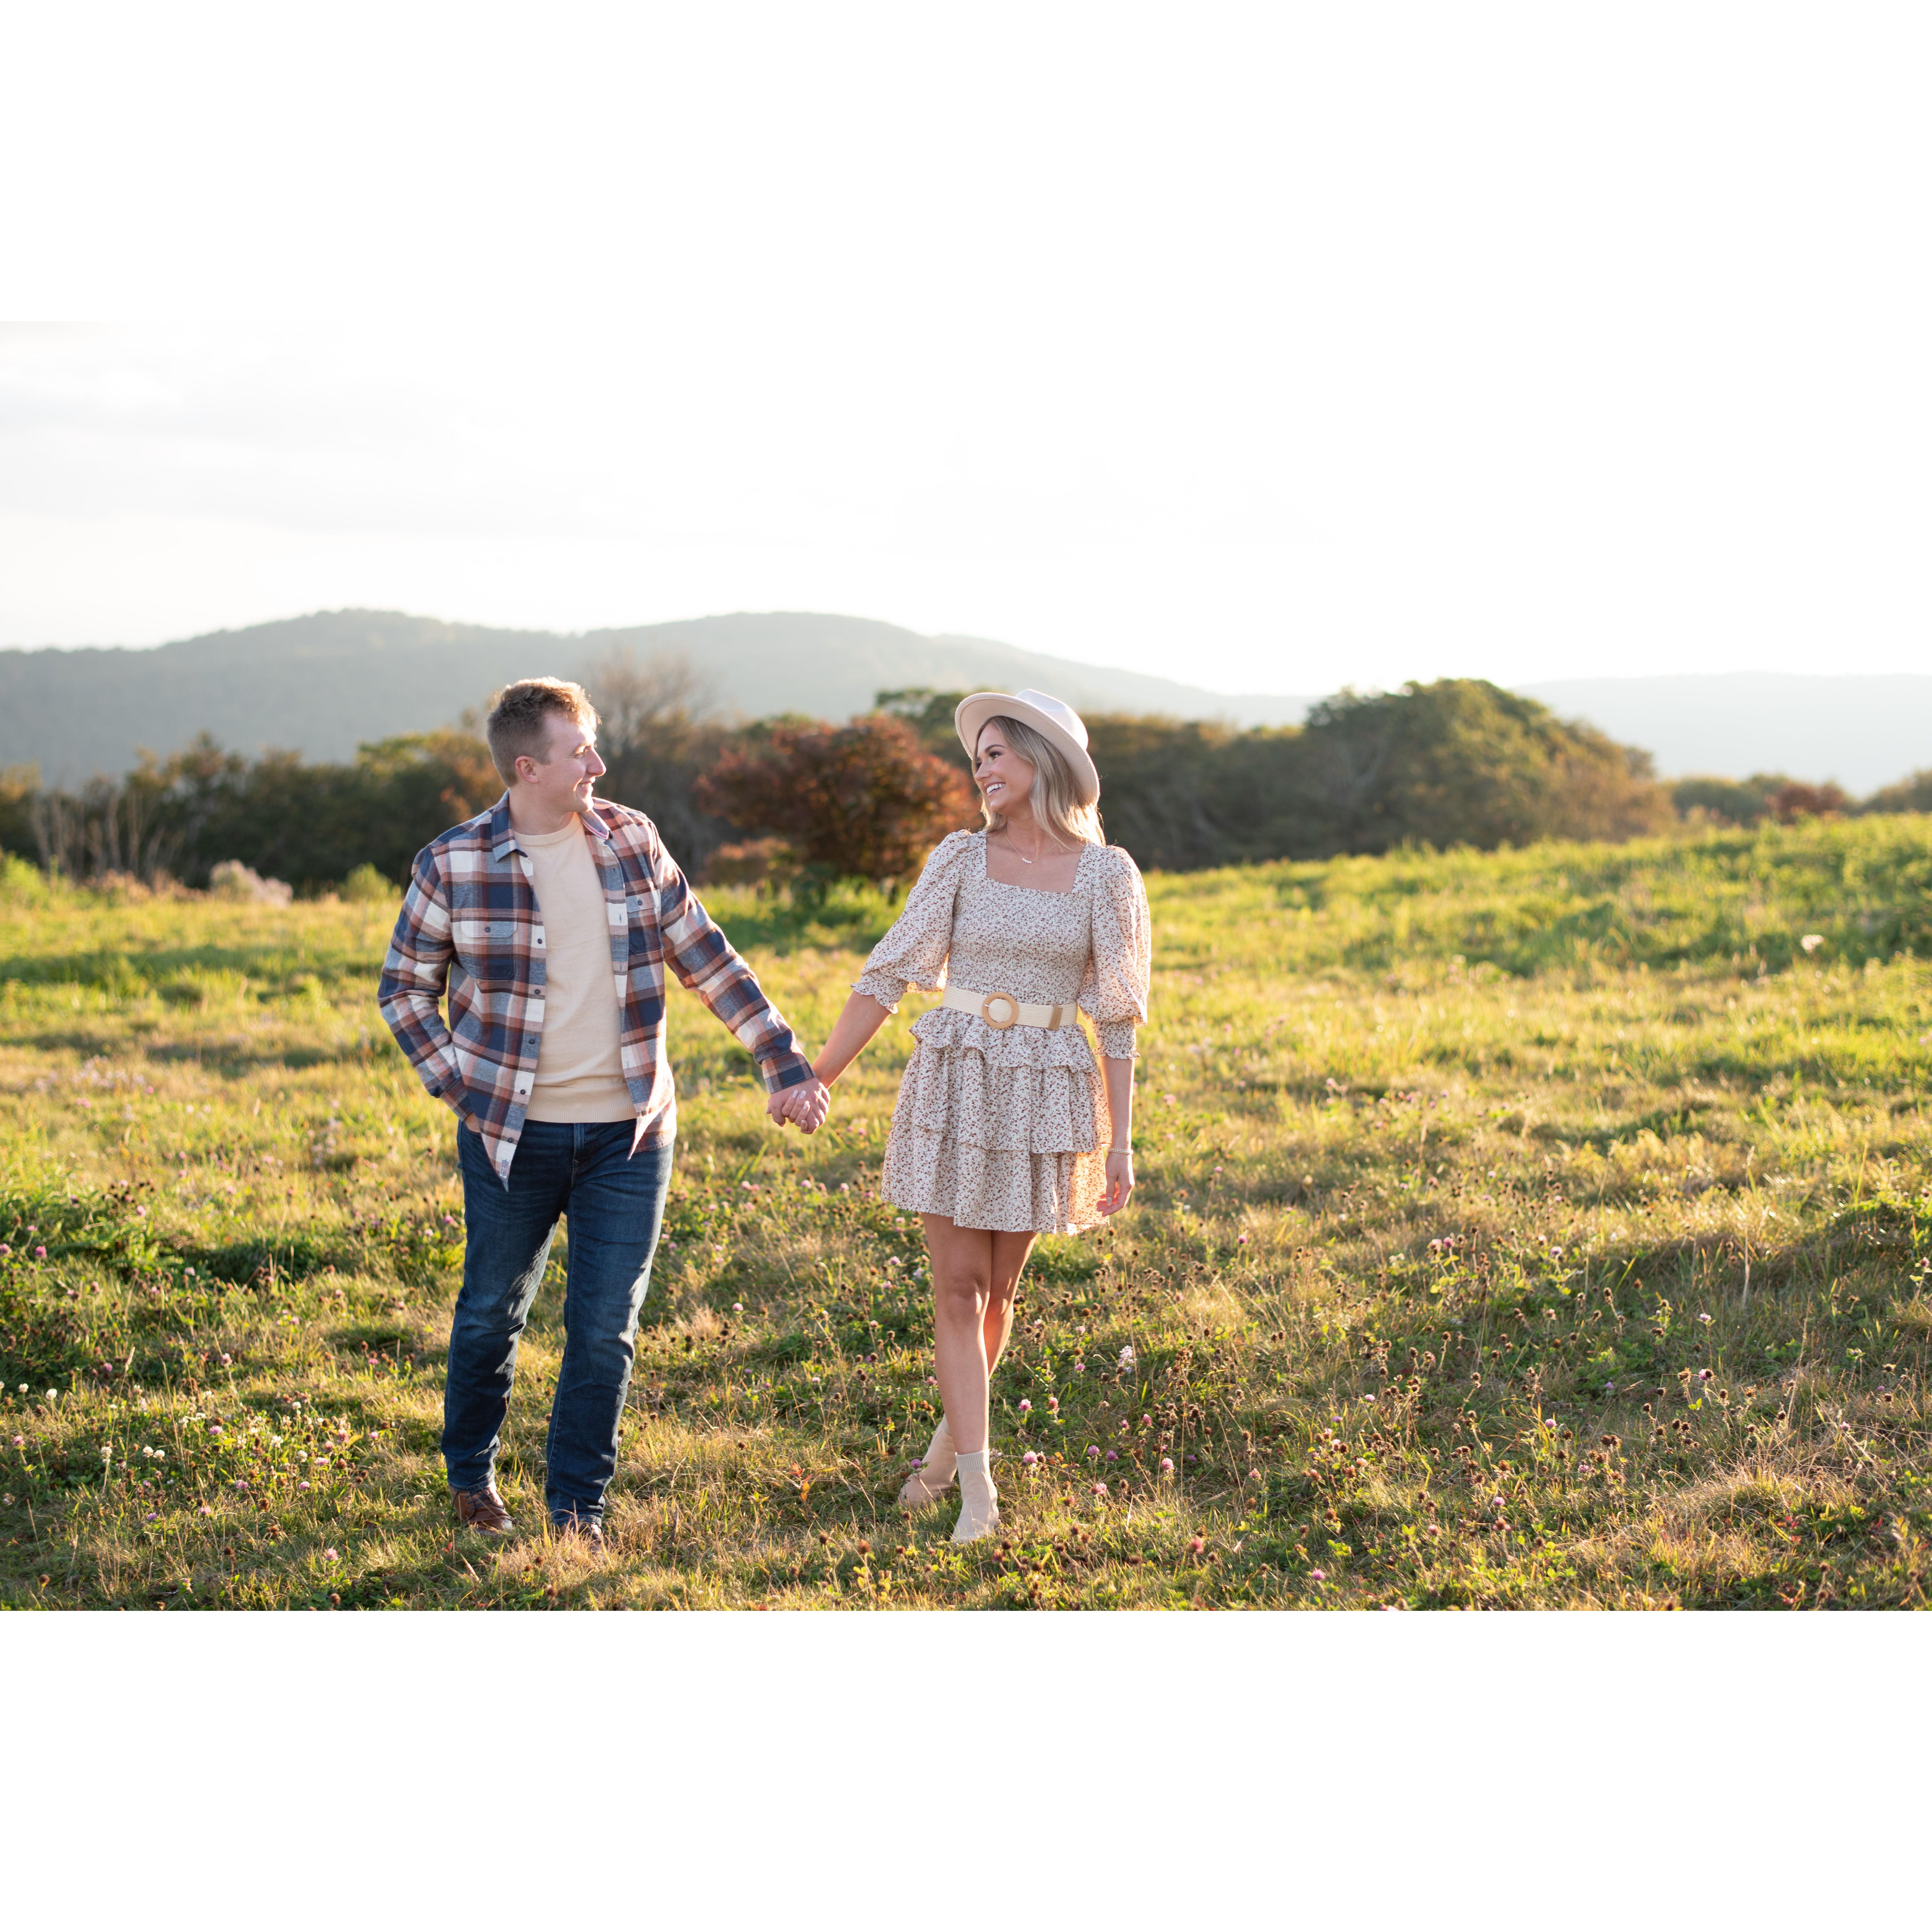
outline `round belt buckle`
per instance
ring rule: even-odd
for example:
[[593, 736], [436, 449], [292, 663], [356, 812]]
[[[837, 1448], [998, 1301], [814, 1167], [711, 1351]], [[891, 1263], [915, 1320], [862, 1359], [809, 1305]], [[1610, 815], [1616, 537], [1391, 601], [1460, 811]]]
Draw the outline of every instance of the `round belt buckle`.
[[[986, 1023], [996, 1030], [1004, 1030], [1010, 1028], [1018, 1022], [1020, 1004], [1011, 995], [995, 992], [986, 994], [982, 1000], [980, 1016]], [[1005, 1018], [995, 1018], [993, 1010], [997, 1004], [1006, 1010]]]

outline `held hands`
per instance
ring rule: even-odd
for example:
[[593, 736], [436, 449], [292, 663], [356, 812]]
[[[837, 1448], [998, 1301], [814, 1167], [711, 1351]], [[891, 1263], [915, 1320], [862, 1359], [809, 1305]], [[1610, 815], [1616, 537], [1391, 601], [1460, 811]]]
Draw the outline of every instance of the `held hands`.
[[1132, 1154], [1130, 1151], [1109, 1152], [1106, 1168], [1106, 1186], [1098, 1205], [1100, 1213], [1110, 1216], [1125, 1208], [1135, 1186]]
[[830, 1112], [830, 1098], [828, 1088], [815, 1077], [805, 1083], [786, 1088], [767, 1097], [767, 1117], [781, 1126], [796, 1124], [807, 1136], [815, 1132], [824, 1124]]

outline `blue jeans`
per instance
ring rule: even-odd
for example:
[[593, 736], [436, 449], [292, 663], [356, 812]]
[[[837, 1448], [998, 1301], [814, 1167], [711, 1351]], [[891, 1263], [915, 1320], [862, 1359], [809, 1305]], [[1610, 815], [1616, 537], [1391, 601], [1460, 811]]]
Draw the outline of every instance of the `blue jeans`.
[[606, 1124], [525, 1123], [506, 1187], [490, 1167], [480, 1138], [466, 1126], [457, 1132], [467, 1225], [465, 1266], [448, 1346], [442, 1449], [452, 1490], [478, 1489], [490, 1481], [512, 1390], [518, 1347], [544, 1272], [560, 1215], [569, 1219], [564, 1351], [550, 1418], [547, 1452], [546, 1502], [554, 1520], [598, 1518], [615, 1468], [619, 1430], [632, 1370], [638, 1317], [644, 1299], [674, 1160], [670, 1144], [631, 1152], [634, 1125], [630, 1120]]

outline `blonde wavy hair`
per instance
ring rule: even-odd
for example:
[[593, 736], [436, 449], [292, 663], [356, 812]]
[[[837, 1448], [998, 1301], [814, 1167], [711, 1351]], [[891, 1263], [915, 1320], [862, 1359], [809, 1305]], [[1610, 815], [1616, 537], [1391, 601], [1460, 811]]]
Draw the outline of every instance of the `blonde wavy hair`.
[[[981, 726], [980, 738], [988, 726], [997, 726], [1009, 748], [1033, 766], [1034, 773], [1029, 800], [1036, 823], [1073, 842], [1105, 844], [1104, 831], [1095, 805], [1082, 802], [1073, 772], [1065, 757], [1048, 737], [1021, 720], [997, 715]], [[982, 818], [988, 830], [1004, 829], [1006, 820], [987, 805], [982, 796]]]

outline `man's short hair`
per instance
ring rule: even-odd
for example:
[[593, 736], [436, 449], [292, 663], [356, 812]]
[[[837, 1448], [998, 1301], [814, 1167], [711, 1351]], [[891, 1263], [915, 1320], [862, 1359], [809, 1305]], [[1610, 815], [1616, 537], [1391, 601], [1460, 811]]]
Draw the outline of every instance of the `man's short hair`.
[[594, 731], [598, 717], [583, 686], [574, 682], [545, 677], [520, 680], [507, 686], [496, 694], [484, 728], [493, 763], [507, 786], [516, 782], [516, 760], [527, 754], [543, 761], [549, 718], [554, 714], [568, 716]]

